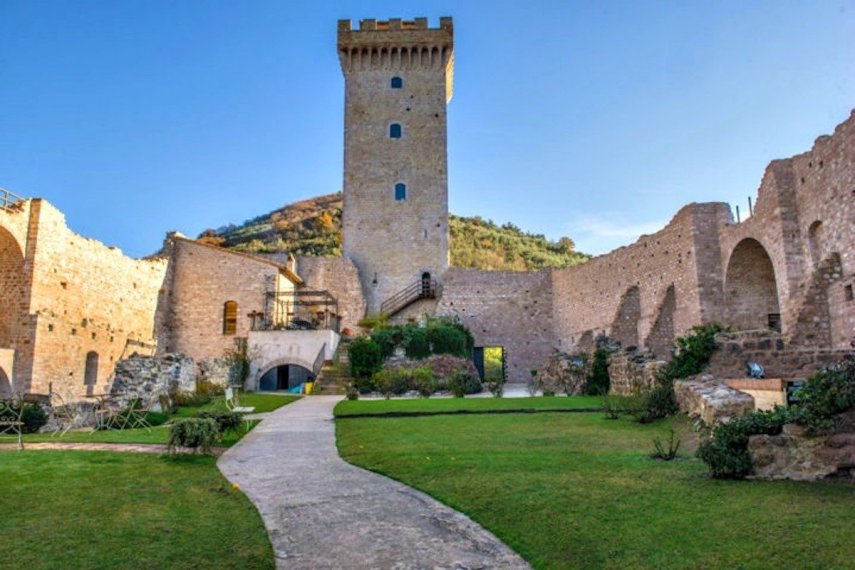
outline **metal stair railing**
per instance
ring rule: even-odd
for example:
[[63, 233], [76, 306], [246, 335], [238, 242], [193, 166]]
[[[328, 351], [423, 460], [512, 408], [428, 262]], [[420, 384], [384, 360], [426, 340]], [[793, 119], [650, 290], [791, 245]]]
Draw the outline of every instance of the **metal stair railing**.
[[421, 299], [436, 298], [437, 287], [437, 283], [436, 279], [424, 280], [421, 279], [384, 301], [381, 305], [381, 312], [391, 316], [413, 303]]
[[24, 198], [18, 196], [7, 190], [0, 188], [0, 209], [9, 209], [16, 203], [24, 201]]

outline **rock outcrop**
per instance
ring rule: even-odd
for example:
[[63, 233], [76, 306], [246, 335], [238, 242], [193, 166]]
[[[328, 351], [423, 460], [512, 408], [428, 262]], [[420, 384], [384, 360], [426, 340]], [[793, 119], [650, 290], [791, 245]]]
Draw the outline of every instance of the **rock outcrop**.
[[830, 435], [812, 436], [807, 432], [805, 427], [793, 424], [787, 424], [780, 435], [756, 435], [749, 438], [748, 449], [752, 463], [752, 478], [768, 480], [788, 479], [803, 481], [817, 480], [830, 476], [839, 476], [855, 478], [855, 432], [841, 433], [834, 433]]

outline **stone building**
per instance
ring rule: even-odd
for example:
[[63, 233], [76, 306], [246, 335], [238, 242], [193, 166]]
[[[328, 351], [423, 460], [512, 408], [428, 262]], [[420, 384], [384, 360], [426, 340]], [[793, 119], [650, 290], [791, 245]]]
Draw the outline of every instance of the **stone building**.
[[[597, 335], [606, 335], [623, 345], [667, 359], [675, 337], [700, 323], [721, 322], [737, 329], [778, 331], [768, 368], [782, 375], [804, 373], [804, 366], [852, 349], [855, 334], [855, 113], [804, 154], [770, 163], [763, 176], [752, 216], [736, 221], [725, 203], [688, 204], [660, 231], [578, 266], [527, 273], [494, 272], [448, 267], [447, 104], [452, 94], [453, 30], [451, 18], [441, 18], [438, 29], [418, 20], [363, 20], [355, 31], [349, 21], [338, 22], [338, 52], [345, 79], [343, 257], [336, 259], [256, 256], [236, 253], [169, 233], [161, 255], [140, 261], [69, 231], [60, 212], [42, 199], [23, 200], [0, 191], [0, 389], [44, 393], [51, 389], [83, 394], [108, 388], [116, 362], [134, 353], [180, 353], [192, 358], [205, 376], [222, 376], [221, 358], [229, 351], [246, 346], [252, 359], [249, 387], [281, 389], [312, 376], [336, 349], [340, 332], [355, 333], [363, 315], [383, 309], [402, 322], [425, 313], [456, 317], [471, 329], [478, 347], [504, 347], [509, 380], [522, 382], [554, 352], [591, 351]], [[714, 362], [721, 374], [733, 363]]]

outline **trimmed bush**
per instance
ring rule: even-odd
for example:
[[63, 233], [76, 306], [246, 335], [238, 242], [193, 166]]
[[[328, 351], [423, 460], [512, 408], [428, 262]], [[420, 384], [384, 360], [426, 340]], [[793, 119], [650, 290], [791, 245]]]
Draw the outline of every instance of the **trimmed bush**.
[[209, 418], [186, 418], [175, 422], [170, 426], [167, 444], [168, 451], [173, 454], [177, 453], [180, 446], [204, 453], [210, 453], [213, 446], [220, 440], [221, 435], [216, 420]]
[[447, 380], [447, 387], [455, 397], [462, 397], [465, 395], [479, 393], [484, 389], [479, 378], [465, 372], [456, 372]]
[[22, 429], [23, 433], [34, 433], [36, 432], [47, 423], [47, 415], [41, 407], [38, 404], [26, 403], [23, 408], [21, 420], [23, 423]]
[[412, 382], [414, 387], [422, 397], [429, 398], [432, 394], [438, 390], [438, 384], [436, 376], [433, 373], [429, 367], [420, 367], [411, 371], [412, 377]]
[[382, 358], [380, 346], [370, 338], [365, 337], [361, 337], [354, 340], [350, 345], [348, 354], [349, 358], [351, 375], [360, 378], [370, 377], [382, 368]]
[[206, 394], [194, 392], [175, 392], [172, 396], [173, 401], [175, 406], [195, 407], [199, 407], [210, 402], [212, 398], [209, 394]]
[[236, 431], [240, 429], [243, 419], [243, 415], [237, 412], [213, 410], [204, 410], [195, 414], [195, 418], [205, 418], [212, 419], [217, 422], [218, 428], [221, 433], [225, 433], [229, 431]]

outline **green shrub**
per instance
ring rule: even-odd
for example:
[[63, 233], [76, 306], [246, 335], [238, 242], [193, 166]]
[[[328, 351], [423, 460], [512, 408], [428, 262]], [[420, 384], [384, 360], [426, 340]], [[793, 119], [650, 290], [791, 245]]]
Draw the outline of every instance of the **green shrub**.
[[716, 323], [693, 327], [689, 333], [676, 339], [676, 348], [670, 362], [660, 370], [653, 388], [641, 395], [642, 405], [634, 415], [636, 420], [645, 423], [672, 415], [679, 410], [674, 392], [673, 385], [675, 380], [698, 374], [705, 368], [716, 349], [715, 335], [727, 329]]
[[437, 379], [430, 368], [426, 367], [422, 367], [411, 370], [413, 387], [417, 390], [422, 397], [428, 398], [437, 391], [438, 387]]
[[792, 421], [793, 413], [786, 408], [777, 407], [770, 411], [756, 411], [717, 426], [714, 430], [710, 439], [699, 446], [697, 453], [698, 457], [707, 464], [713, 477], [723, 479], [742, 479], [750, 472], [751, 466], [750, 456], [747, 449], [749, 436], [761, 434], [774, 435], [781, 433], [783, 425]]
[[413, 359], [423, 359], [431, 355], [430, 343], [428, 339], [428, 334], [426, 329], [421, 327], [412, 326], [407, 328], [404, 340], [404, 347], [407, 357]]
[[225, 388], [223, 385], [214, 383], [208, 380], [197, 380], [196, 385], [196, 393], [202, 395], [208, 396], [210, 398], [221, 396], [224, 394]]
[[458, 371], [451, 376], [448, 381], [447, 387], [455, 397], [462, 397], [465, 395], [480, 393], [483, 389], [480, 379], [466, 372]]
[[351, 344], [348, 353], [351, 371], [351, 375], [355, 377], [370, 377], [382, 368], [382, 359], [380, 346], [370, 338], [364, 337], [356, 338]]
[[191, 392], [175, 392], [172, 397], [175, 406], [196, 407], [200, 407], [210, 402], [212, 398], [207, 394]]
[[237, 412], [216, 410], [203, 410], [195, 414], [195, 418], [205, 418], [212, 419], [217, 422], [218, 428], [221, 433], [225, 433], [231, 431], [236, 431], [240, 429], [243, 421], [243, 415]]
[[359, 394], [367, 394], [375, 391], [376, 387], [374, 383], [373, 377], [355, 377], [353, 380], [353, 385]]
[[798, 422], [808, 427], [812, 433], [820, 434], [825, 433], [834, 428], [834, 416], [855, 407], [855, 357], [851, 357], [841, 363], [828, 367], [810, 377], [795, 394], [798, 399], [796, 406], [798, 416]]
[[396, 347], [402, 342], [402, 334], [401, 327], [396, 326], [394, 327], [388, 327], [374, 330], [371, 334], [371, 339], [379, 346], [382, 359], [387, 359], [393, 355]]
[[204, 453], [210, 453], [213, 446], [219, 441], [221, 435], [216, 420], [209, 418], [188, 418], [179, 420], [170, 425], [167, 444], [169, 453], [177, 453], [180, 447], [189, 448]]
[[652, 458], [666, 461], [670, 461], [676, 458], [681, 441], [676, 436], [675, 430], [672, 428], [670, 431], [670, 435], [667, 448], [659, 438], [653, 438], [654, 451], [650, 454]]
[[603, 397], [602, 406], [606, 419], [619, 419], [620, 415], [624, 413], [624, 409], [623, 397], [619, 396], [607, 396]]
[[673, 381], [668, 381], [660, 378], [652, 389], [651, 389], [639, 395], [639, 404], [633, 413], [635, 419], [641, 423], [646, 423], [675, 414], [679, 409], [673, 387]]
[[718, 323], [710, 323], [693, 327], [689, 333], [675, 339], [676, 347], [671, 360], [662, 370], [660, 374], [664, 379], [671, 381], [684, 378], [701, 373], [708, 363], [716, 349], [715, 335], [727, 329]]
[[594, 351], [590, 371], [590, 373], [587, 381], [585, 393], [589, 395], [607, 395], [610, 389], [610, 378], [608, 368], [608, 364], [610, 353], [608, 349], [602, 348], [598, 348]]
[[349, 385], [346, 390], [346, 396], [347, 400], [354, 401], [359, 399], [360, 394], [357, 388], [353, 385]]
[[394, 394], [396, 381], [399, 375], [393, 369], [383, 369], [373, 374], [373, 383], [376, 390], [382, 394], [388, 399]]
[[47, 415], [39, 405], [31, 403], [26, 403], [23, 407], [21, 419], [23, 423], [22, 429], [23, 433], [34, 433], [36, 432], [47, 423]]
[[389, 315], [380, 311], [379, 313], [371, 313], [367, 315], [361, 320], [358, 322], [358, 326], [370, 330], [383, 328], [388, 325]]
[[471, 357], [471, 350], [467, 349], [468, 338], [460, 326], [453, 325], [445, 321], [438, 320], [430, 323], [427, 328], [427, 337], [433, 354], [450, 354], [462, 357]]

